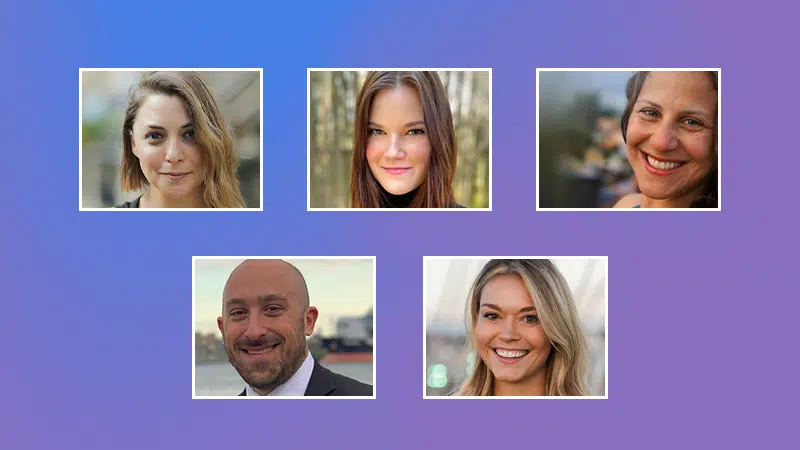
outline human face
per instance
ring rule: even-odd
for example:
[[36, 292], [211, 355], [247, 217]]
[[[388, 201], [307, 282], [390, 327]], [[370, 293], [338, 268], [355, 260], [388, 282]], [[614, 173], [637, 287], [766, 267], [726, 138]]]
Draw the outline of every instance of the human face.
[[194, 127], [183, 101], [179, 96], [149, 95], [142, 102], [133, 124], [131, 140], [133, 153], [139, 160], [141, 169], [150, 185], [156, 189], [165, 197], [172, 199], [184, 199], [198, 194], [205, 176], [202, 152], [194, 137]]
[[715, 165], [716, 155], [715, 131], [717, 115], [717, 93], [707, 72], [652, 72], [647, 75], [632, 111], [627, 128], [627, 156], [634, 170], [639, 187], [645, 198], [674, 203], [666, 206], [687, 206], [702, 193], [704, 183]]
[[279, 261], [251, 260], [240, 265], [231, 275], [223, 293], [223, 314], [218, 319], [218, 326], [223, 336], [224, 345], [231, 363], [241, 376], [254, 390], [263, 395], [284, 383], [299, 369], [307, 355], [306, 337], [313, 333], [318, 311], [312, 307], [304, 308], [304, 286], [298, 280], [297, 274], [287, 265]]
[[546, 376], [546, 363], [551, 351], [551, 343], [545, 334], [537, 316], [533, 300], [527, 290], [520, 276], [513, 274], [496, 276], [487, 282], [482, 291], [475, 332], [476, 341], [480, 356], [495, 378], [495, 391], [502, 388], [501, 384], [521, 386], [528, 386], [539, 382], [543, 387]]
[[427, 177], [429, 165], [431, 148], [424, 119], [424, 111], [417, 91], [410, 87], [402, 86], [392, 89], [384, 89], [376, 93], [373, 99], [370, 111], [368, 137], [366, 154], [371, 173], [385, 190], [394, 195], [403, 195], [419, 187]]

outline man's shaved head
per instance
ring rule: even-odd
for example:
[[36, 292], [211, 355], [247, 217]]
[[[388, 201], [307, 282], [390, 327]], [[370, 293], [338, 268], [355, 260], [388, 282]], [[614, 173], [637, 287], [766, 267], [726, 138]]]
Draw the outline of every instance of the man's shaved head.
[[[297, 296], [300, 303], [300, 308], [307, 309], [310, 303], [307, 284], [303, 275], [294, 265], [282, 260], [256, 259], [249, 259], [239, 264], [232, 272], [225, 286], [223, 293], [223, 313], [225, 299], [231, 298], [239, 282], [243, 281], [249, 284], [260, 284], [259, 282], [254, 283], [250, 280], [260, 280], [267, 283], [270, 278], [280, 278], [284, 281], [280, 285], [285, 285], [291, 289]], [[263, 295], [267, 293], [263, 292], [257, 295]]]

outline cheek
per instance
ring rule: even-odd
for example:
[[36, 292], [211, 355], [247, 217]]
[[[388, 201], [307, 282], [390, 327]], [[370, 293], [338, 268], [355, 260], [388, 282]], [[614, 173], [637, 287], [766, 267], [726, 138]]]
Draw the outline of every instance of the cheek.
[[634, 146], [641, 142], [649, 133], [649, 124], [636, 116], [632, 116], [629, 120], [626, 139], [629, 146]]
[[409, 144], [406, 149], [408, 158], [416, 165], [426, 167], [429, 163], [431, 150], [429, 142], [425, 139], [421, 139], [417, 142], [414, 142]]
[[493, 335], [490, 324], [489, 326], [479, 321], [475, 328], [475, 338], [478, 346], [480, 350], [484, 350], [488, 347]]
[[687, 152], [694, 160], [703, 165], [712, 165], [714, 154], [712, 144], [713, 137], [710, 132], [706, 134], [689, 135], [684, 141], [684, 145]]
[[193, 164], [191, 165], [197, 169], [201, 169], [204, 167], [203, 158], [203, 152], [198, 146], [194, 145], [189, 147], [186, 149], [187, 158]]
[[371, 164], [376, 164], [380, 161], [381, 157], [385, 150], [384, 145], [382, 145], [380, 141], [376, 140], [370, 140], [367, 144], [366, 151], [366, 155], [367, 161]]

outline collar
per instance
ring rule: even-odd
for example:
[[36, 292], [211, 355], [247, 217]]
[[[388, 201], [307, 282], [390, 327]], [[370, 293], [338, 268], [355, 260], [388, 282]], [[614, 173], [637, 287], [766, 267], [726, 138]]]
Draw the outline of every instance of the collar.
[[[304, 361], [300, 367], [288, 381], [272, 390], [267, 396], [304, 396], [313, 372], [314, 364], [314, 360], [309, 351]], [[245, 389], [247, 396], [260, 396], [254, 391], [251, 386], [247, 385]]]

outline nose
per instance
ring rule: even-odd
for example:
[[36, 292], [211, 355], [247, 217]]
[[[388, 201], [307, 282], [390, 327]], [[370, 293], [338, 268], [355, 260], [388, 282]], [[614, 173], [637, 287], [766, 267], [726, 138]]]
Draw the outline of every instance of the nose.
[[664, 121], [654, 131], [649, 138], [650, 146], [654, 149], [660, 151], [667, 151], [676, 150], [678, 146], [677, 130], [675, 126]]
[[167, 150], [165, 156], [165, 160], [171, 164], [175, 164], [179, 162], [184, 160], [184, 151], [182, 147], [183, 145], [180, 139], [172, 139], [168, 144]]
[[510, 318], [504, 322], [503, 322], [501, 330], [498, 337], [506, 341], [514, 341], [520, 339], [519, 335], [516, 329], [516, 321], [512, 318]]
[[247, 328], [243, 334], [246, 338], [252, 341], [257, 339], [266, 333], [267, 329], [265, 322], [262, 314], [250, 314], [248, 321]]
[[387, 149], [386, 156], [390, 158], [399, 159], [404, 157], [405, 153], [402, 148], [402, 138], [394, 133], [391, 137], [390, 147]]

